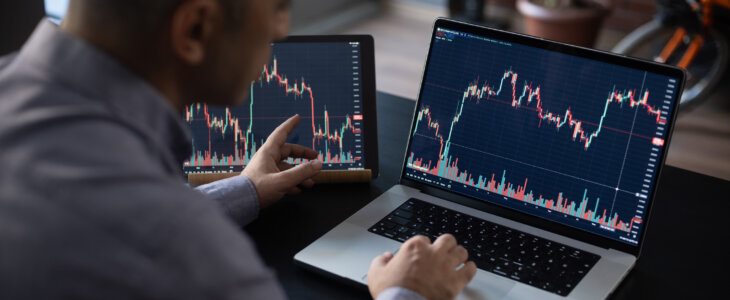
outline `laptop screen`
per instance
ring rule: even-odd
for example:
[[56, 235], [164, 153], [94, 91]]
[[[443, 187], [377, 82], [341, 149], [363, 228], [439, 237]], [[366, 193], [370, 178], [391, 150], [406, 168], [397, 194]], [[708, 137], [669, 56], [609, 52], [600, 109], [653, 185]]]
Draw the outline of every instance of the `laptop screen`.
[[483, 36], [437, 27], [433, 39], [406, 158], [404, 177], [443, 189], [509, 208], [632, 245], [638, 245], [649, 202], [652, 195], [674, 105], [681, 79]]

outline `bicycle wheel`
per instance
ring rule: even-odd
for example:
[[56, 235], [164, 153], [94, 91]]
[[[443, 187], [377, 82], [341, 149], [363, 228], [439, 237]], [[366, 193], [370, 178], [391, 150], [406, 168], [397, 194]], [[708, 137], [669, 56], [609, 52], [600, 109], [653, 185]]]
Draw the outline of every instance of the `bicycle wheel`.
[[[728, 59], [728, 40], [726, 35], [715, 29], [711, 29], [710, 33], [701, 49], [687, 68], [687, 81], [680, 102], [680, 109], [685, 110], [697, 104], [708, 97], [711, 92], [721, 79], [727, 69]], [[665, 26], [657, 19], [643, 25], [628, 35], [613, 48], [613, 52], [644, 59], [654, 60], [666, 45], [676, 30], [677, 26]], [[667, 60], [667, 64], [676, 65], [681, 58], [691, 41], [687, 36]]]

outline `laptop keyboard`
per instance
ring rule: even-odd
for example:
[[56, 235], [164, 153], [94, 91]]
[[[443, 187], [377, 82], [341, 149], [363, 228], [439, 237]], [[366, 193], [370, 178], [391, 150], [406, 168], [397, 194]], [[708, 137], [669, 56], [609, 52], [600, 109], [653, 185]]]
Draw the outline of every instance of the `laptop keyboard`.
[[536, 236], [512, 229], [417, 199], [411, 198], [369, 229], [370, 232], [403, 242], [413, 236], [420, 234], [429, 237], [432, 241], [442, 234], [449, 233], [455, 236], [459, 244], [469, 250], [469, 260], [474, 261], [478, 268], [505, 277], [566, 297], [598, 260], [600, 256]]

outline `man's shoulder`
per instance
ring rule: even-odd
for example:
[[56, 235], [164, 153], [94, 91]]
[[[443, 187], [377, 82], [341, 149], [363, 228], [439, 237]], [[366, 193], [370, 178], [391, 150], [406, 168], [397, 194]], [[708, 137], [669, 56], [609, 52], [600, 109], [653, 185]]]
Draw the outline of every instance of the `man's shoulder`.
[[13, 62], [18, 55], [18, 52], [14, 52], [1, 56], [0, 57], [0, 72], [8, 65]]
[[40, 132], [51, 130], [70, 122], [86, 121], [90, 123], [109, 122], [112, 116], [103, 104], [80, 91], [70, 87], [64, 84], [62, 77], [31, 66], [25, 66], [11, 57], [5, 57], [0, 63], [6, 66], [0, 66], [0, 98], [3, 102], [0, 106], [0, 141], [9, 138], [14, 139], [21, 137], [28, 139]]
[[117, 118], [103, 103], [80, 92], [63, 86], [62, 82], [30, 74], [17, 74], [0, 79], [0, 98], [2, 102], [0, 106], [0, 149], [7, 151], [14, 147], [33, 152], [44, 151], [51, 151], [52, 157], [62, 155], [64, 150], [78, 151], [82, 154], [99, 151], [124, 150], [129, 152], [140, 145], [140, 139], [132, 128]]
[[[180, 218], [189, 217], [197, 212], [216, 208], [210, 201], [199, 201], [205, 196], [186, 187], [181, 178], [171, 173], [164, 165], [144, 134], [120, 118], [100, 100], [64, 86], [64, 82], [22, 71], [0, 80], [0, 165], [0, 215], [12, 211], [19, 228], [34, 228], [34, 234], [55, 238], [62, 236], [64, 232], [78, 234], [103, 246], [115, 243], [113, 249], [91, 248], [111, 255], [140, 252], [133, 255], [146, 255], [159, 247], [165, 233], [181, 228]], [[65, 251], [79, 246], [51, 241], [41, 243]], [[71, 225], [92, 228], [83, 232], [73, 229]], [[15, 89], [8, 81], [21, 85]]]
[[170, 173], [158, 159], [144, 134], [120, 118], [99, 99], [65, 86], [61, 80], [21, 70], [14, 74], [0, 79], [0, 154], [0, 164], [6, 167], [0, 169], [0, 189], [12, 184], [16, 190], [47, 196], [59, 190], [81, 193], [90, 190], [93, 186], [88, 182], [110, 184], [122, 178], [154, 178], [158, 180], [173, 180]]

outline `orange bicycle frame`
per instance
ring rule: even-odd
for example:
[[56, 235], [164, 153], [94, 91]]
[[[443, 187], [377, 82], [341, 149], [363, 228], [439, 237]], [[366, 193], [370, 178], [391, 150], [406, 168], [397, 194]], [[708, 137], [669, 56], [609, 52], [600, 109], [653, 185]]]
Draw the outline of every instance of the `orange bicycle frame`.
[[[703, 45], [706, 37], [707, 31], [705, 31], [694, 35], [687, 49], [677, 64], [678, 67], [686, 69], [695, 57]], [[712, 14], [714, 6], [720, 6], [730, 8], [730, 0], [701, 0], [698, 2], [693, 3], [692, 8], [696, 10], [699, 8], [698, 5], [702, 5], [702, 23], [705, 28], [710, 28], [712, 25]], [[687, 35], [687, 29], [680, 27], [675, 30], [673, 35], [655, 60], [656, 61], [664, 64]]]

